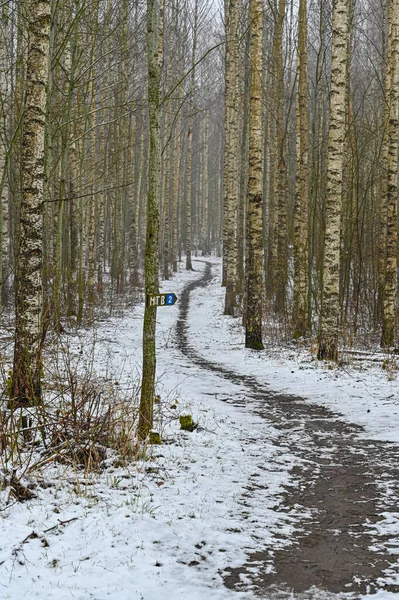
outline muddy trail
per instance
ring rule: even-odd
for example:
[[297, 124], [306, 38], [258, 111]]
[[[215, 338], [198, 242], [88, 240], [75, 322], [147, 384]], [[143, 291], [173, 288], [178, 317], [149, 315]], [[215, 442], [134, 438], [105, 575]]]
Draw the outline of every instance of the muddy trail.
[[[248, 556], [247, 563], [224, 574], [224, 583], [228, 588], [239, 591], [250, 589], [260, 598], [280, 598], [296, 596], [304, 598], [320, 597], [320, 592], [312, 591], [313, 586], [325, 594], [352, 593], [354, 597], [380, 590], [399, 593], [399, 585], [383, 585], [378, 578], [399, 572], [394, 552], [399, 553], [394, 540], [382, 535], [373, 535], [373, 526], [384, 518], [380, 515], [385, 511], [396, 512], [399, 489], [399, 448], [394, 444], [366, 439], [360, 426], [346, 422], [341, 416], [324, 407], [294, 396], [277, 394], [251, 376], [240, 375], [226, 367], [201, 357], [190, 344], [187, 335], [187, 321], [191, 292], [198, 287], [206, 287], [212, 279], [212, 263], [207, 263], [202, 277], [186, 286], [179, 299], [179, 314], [176, 333], [177, 344], [182, 353], [198, 366], [245, 388], [245, 397], [226, 399], [234, 405], [246, 406], [284, 433], [285, 444], [302, 460], [303, 467], [295, 467], [292, 471], [294, 485], [287, 486], [281, 505], [275, 509], [289, 512], [292, 507], [303, 507], [312, 516], [301, 521], [289, 545], [281, 549], [263, 547]], [[255, 467], [248, 486], [242, 494], [242, 503], [245, 507], [245, 496], [249, 493], [268, 493], [258, 488]], [[289, 441], [295, 433], [295, 443]]]

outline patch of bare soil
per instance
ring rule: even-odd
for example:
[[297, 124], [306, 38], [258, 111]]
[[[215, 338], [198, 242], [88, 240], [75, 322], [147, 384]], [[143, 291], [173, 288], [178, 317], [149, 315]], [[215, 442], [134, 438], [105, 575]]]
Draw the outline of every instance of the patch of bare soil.
[[[187, 320], [190, 292], [197, 288], [206, 286], [212, 278], [211, 264], [207, 263], [203, 277], [187, 286], [180, 297], [180, 311], [176, 332], [177, 342], [181, 351], [200, 367], [246, 387], [247, 391], [246, 406], [251, 405], [257, 414], [272, 422], [275, 427], [286, 432], [284, 444], [302, 459], [304, 467], [295, 467], [292, 472], [293, 484], [287, 487], [281, 506], [276, 509], [289, 512], [292, 507], [302, 507], [312, 517], [301, 520], [288, 546], [280, 549], [265, 546], [248, 556], [247, 563], [224, 574], [224, 582], [228, 588], [240, 591], [251, 589], [257, 596], [265, 598], [281, 598], [296, 595], [303, 598], [320, 597], [321, 590], [326, 594], [353, 593], [354, 597], [383, 590], [399, 593], [399, 585], [385, 585], [378, 579], [389, 573], [398, 573], [399, 566], [389, 548], [396, 543], [388, 537], [376, 536], [374, 529], [376, 523], [382, 520], [381, 512], [388, 511], [397, 512], [399, 485], [399, 450], [397, 445], [365, 439], [362, 428], [346, 422], [338, 415], [326, 408], [293, 396], [275, 393], [249, 376], [242, 376], [223, 366], [203, 358], [190, 346], [187, 336]], [[257, 489], [256, 469], [249, 482], [249, 489]], [[237, 405], [237, 397], [230, 402]]]

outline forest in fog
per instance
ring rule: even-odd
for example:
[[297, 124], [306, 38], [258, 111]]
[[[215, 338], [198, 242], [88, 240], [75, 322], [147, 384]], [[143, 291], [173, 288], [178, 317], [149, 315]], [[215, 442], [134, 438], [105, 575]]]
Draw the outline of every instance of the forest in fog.
[[[132, 302], [143, 292], [146, 240], [155, 241], [151, 268], [157, 271], [154, 281], [170, 278], [181, 260], [190, 270], [192, 256], [214, 254], [223, 257], [223, 283], [226, 287], [225, 314], [240, 315], [246, 327], [246, 346], [262, 348], [262, 318], [274, 321], [281, 335], [302, 338], [318, 335], [319, 357], [337, 359], [339, 344], [376, 342], [389, 349], [395, 346], [397, 318], [397, 246], [399, 63], [399, 0], [279, 0], [227, 0], [224, 4], [210, 0], [62, 0], [5, 1], [1, 4], [0, 69], [1, 301], [4, 312], [16, 305], [16, 337], [25, 340], [15, 353], [42, 343], [48, 328], [61, 332], [64, 320], [73, 316], [80, 323], [92, 323], [97, 309], [122, 299]], [[27, 330], [36, 326], [36, 342]]]
[[103, 598], [139, 600], [357, 597], [390, 600], [399, 592], [398, 444], [399, 302], [398, 284], [399, 56], [399, 0], [0, 0], [0, 596], [10, 598]]

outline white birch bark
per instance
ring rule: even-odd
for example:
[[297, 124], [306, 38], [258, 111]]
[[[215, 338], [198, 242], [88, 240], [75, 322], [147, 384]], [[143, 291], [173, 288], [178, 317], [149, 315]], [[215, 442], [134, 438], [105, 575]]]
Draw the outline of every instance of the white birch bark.
[[300, 0], [298, 26], [298, 50], [296, 120], [296, 183], [294, 213], [294, 280], [293, 303], [293, 323], [294, 337], [298, 338], [307, 334], [309, 329], [308, 308], [308, 212], [309, 178], [308, 156], [309, 152], [308, 130], [307, 81], [307, 19], [306, 0]]
[[263, 207], [263, 192], [262, 185], [263, 181], [262, 132], [262, 83], [261, 79], [262, 67], [263, 11], [263, 0], [250, 0], [251, 37], [250, 58], [251, 62], [250, 95], [249, 110], [250, 114], [249, 131], [249, 163], [247, 224], [246, 233], [247, 244], [246, 285], [245, 346], [254, 349], [263, 349], [262, 336], [262, 277], [263, 237], [262, 233]]
[[391, 82], [391, 56], [390, 43], [392, 34], [390, 21], [386, 7], [390, 8], [391, 3], [387, 0], [383, 5], [383, 14], [388, 18], [387, 23], [383, 19], [383, 28], [388, 25], [388, 43], [383, 44], [385, 47], [384, 60], [384, 92], [385, 100], [383, 114], [383, 141], [381, 153], [381, 174], [379, 196], [380, 196], [379, 219], [378, 262], [378, 290], [377, 321], [383, 321], [387, 251], [387, 205], [388, 171], [388, 140]]
[[[72, 123], [69, 126], [67, 173], [67, 195], [69, 199], [67, 208], [68, 220], [68, 256], [67, 279], [67, 316], [77, 315], [76, 305], [77, 307], [77, 274], [79, 243], [78, 229], [79, 225], [76, 191], [79, 167], [78, 144], [75, 139], [80, 137], [82, 125], [80, 120], [74, 118]], [[71, 114], [75, 117], [79, 106], [78, 95], [75, 89], [75, 76], [77, 61], [77, 52], [79, 44], [79, 28], [75, 27], [66, 51], [70, 53], [70, 57], [66, 59], [66, 75], [69, 94], [71, 105]], [[70, 64], [70, 68], [68, 71], [68, 64]]]
[[[171, 153], [171, 142], [169, 141], [165, 149], [164, 170], [165, 175], [164, 179], [163, 200], [163, 205], [162, 209], [163, 213], [163, 251], [162, 255], [163, 269], [163, 279], [168, 280], [169, 278], [169, 258], [170, 236], [169, 216], [170, 210], [170, 175]], [[171, 124], [168, 117], [167, 121], [166, 136], [171, 129]]]
[[203, 168], [203, 187], [202, 191], [203, 195], [203, 210], [202, 231], [201, 235], [202, 243], [202, 255], [206, 256], [210, 254], [209, 227], [209, 170], [208, 166], [209, 156], [209, 127], [208, 116], [205, 117], [203, 140], [204, 147]]
[[276, 160], [274, 169], [275, 179], [274, 191], [275, 213], [275, 248], [276, 256], [274, 277], [275, 281], [275, 309], [277, 313], [284, 315], [286, 308], [287, 267], [288, 263], [288, 234], [287, 230], [288, 220], [288, 196], [286, 166], [284, 152], [285, 140], [284, 117], [284, 70], [283, 27], [285, 19], [286, 5], [285, 0], [279, 0], [275, 35], [276, 39], [274, 60], [275, 64], [276, 106]]
[[138, 144], [137, 133], [136, 115], [132, 113], [130, 127], [130, 159], [132, 176], [134, 185], [129, 186], [129, 253], [128, 257], [129, 265], [129, 279], [130, 291], [133, 292], [137, 286], [138, 282], [138, 246], [137, 242], [138, 236], [138, 222], [137, 224], [138, 212], [136, 202], [136, 174], [135, 165], [137, 148]]
[[177, 272], [177, 259], [178, 255], [177, 244], [178, 220], [179, 195], [180, 183], [180, 159], [181, 137], [181, 115], [179, 114], [177, 121], [175, 137], [173, 145], [173, 171], [172, 194], [172, 216], [171, 247], [170, 251], [172, 268], [173, 272]]
[[8, 232], [9, 221], [8, 217], [9, 211], [8, 203], [7, 152], [5, 131], [7, 124], [7, 117], [6, 108], [8, 105], [8, 80], [9, 58], [7, 54], [8, 11], [8, 3], [2, 5], [1, 14], [0, 49], [0, 99], [3, 110], [1, 118], [4, 129], [0, 139], [0, 237], [0, 250], [1, 254], [0, 261], [0, 309], [1, 311], [4, 292], [7, 284], [8, 272], [9, 240], [9, 230]]
[[186, 205], [186, 246], [185, 250], [186, 256], [186, 270], [192, 270], [192, 262], [191, 258], [192, 248], [192, 169], [192, 134], [194, 110], [195, 76], [196, 71], [195, 66], [197, 45], [198, 11], [198, 0], [195, 0], [194, 10], [193, 43], [191, 67], [192, 67], [190, 85], [190, 100], [188, 126], [187, 141], [187, 158]]
[[223, 224], [225, 231], [223, 236], [225, 247], [223, 254], [223, 258], [226, 263], [225, 271], [226, 277], [225, 282], [226, 288], [224, 314], [234, 316], [236, 307], [237, 267], [237, 222], [238, 200], [238, 116], [237, 93], [237, 62], [238, 46], [237, 37], [239, 0], [226, 0], [228, 4], [228, 24], [226, 34], [225, 85], [225, 140], [224, 163], [224, 192], [226, 196], [224, 203], [226, 210]]
[[27, 55], [25, 107], [23, 129], [23, 166], [22, 197], [20, 217], [20, 241], [17, 260], [15, 305], [16, 319], [14, 357], [11, 392], [11, 401], [13, 405], [36, 404], [41, 400], [41, 368], [43, 287], [42, 274], [43, 209], [44, 147], [44, 137], [46, 106], [46, 88], [49, 70], [49, 50], [50, 4], [49, 0], [28, 0], [26, 13], [28, 21], [27, 26], [28, 50]]
[[90, 65], [88, 89], [89, 102], [88, 106], [89, 114], [87, 122], [88, 126], [89, 165], [89, 185], [90, 195], [87, 202], [88, 242], [88, 267], [87, 290], [87, 317], [90, 322], [93, 318], [95, 297], [96, 279], [95, 232], [95, 163], [96, 141], [96, 133], [95, 120], [96, 114], [95, 107], [96, 95], [94, 82], [95, 78], [94, 63], [99, 11], [99, 2], [95, 0], [92, 12], [90, 44]]
[[338, 360], [339, 306], [340, 260], [340, 240], [342, 197], [342, 176], [344, 159], [343, 150], [344, 150], [347, 76], [348, 42], [349, 0], [333, 0], [333, 25], [330, 103], [330, 116], [327, 163], [327, 180], [325, 222], [325, 237], [322, 294], [322, 304], [320, 320], [318, 358], [323, 359]]
[[399, 0], [391, 0], [389, 4], [389, 21], [390, 25], [388, 42], [389, 48], [389, 72], [390, 84], [388, 100], [389, 112], [387, 139], [388, 158], [387, 163], [386, 217], [387, 228], [386, 249], [386, 267], [381, 344], [384, 348], [393, 346], [395, 339], [395, 299], [397, 284], [397, 213], [398, 191], [398, 144], [399, 122], [398, 118], [399, 104]]

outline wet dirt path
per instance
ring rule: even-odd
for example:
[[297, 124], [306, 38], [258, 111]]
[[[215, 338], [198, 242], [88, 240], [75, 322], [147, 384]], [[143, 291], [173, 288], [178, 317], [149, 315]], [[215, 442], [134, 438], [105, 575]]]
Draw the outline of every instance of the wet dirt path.
[[[384, 518], [380, 515], [385, 511], [398, 512], [399, 478], [399, 449], [397, 445], [364, 439], [362, 427], [347, 422], [325, 407], [307, 402], [296, 396], [276, 394], [253, 377], [238, 374], [228, 368], [201, 357], [190, 344], [187, 335], [187, 321], [191, 291], [199, 287], [205, 287], [212, 279], [212, 263], [207, 263], [202, 277], [186, 286], [179, 299], [179, 316], [176, 329], [176, 341], [181, 352], [199, 367], [245, 387], [247, 394], [245, 400], [234, 398], [228, 401], [235, 405], [245, 405], [263, 418], [271, 421], [276, 428], [286, 432], [285, 444], [301, 458], [303, 466], [294, 468], [292, 472], [294, 484], [286, 488], [282, 504], [275, 509], [289, 512], [292, 507], [302, 507], [312, 516], [299, 523], [290, 545], [282, 549], [263, 547], [248, 556], [247, 563], [226, 573], [223, 581], [228, 588], [243, 591], [248, 589], [248, 582], [256, 595], [263, 598], [280, 598], [296, 596], [304, 598], [320, 597], [320, 592], [312, 592], [312, 586], [327, 594], [352, 593], [355, 597], [382, 589], [399, 594], [399, 584], [383, 585], [378, 578], [399, 572], [397, 561], [399, 550], [394, 539], [390, 540], [390, 536], [373, 535], [373, 526]], [[249, 482], [249, 487], [242, 495], [243, 502], [248, 491], [260, 493], [255, 472]]]

